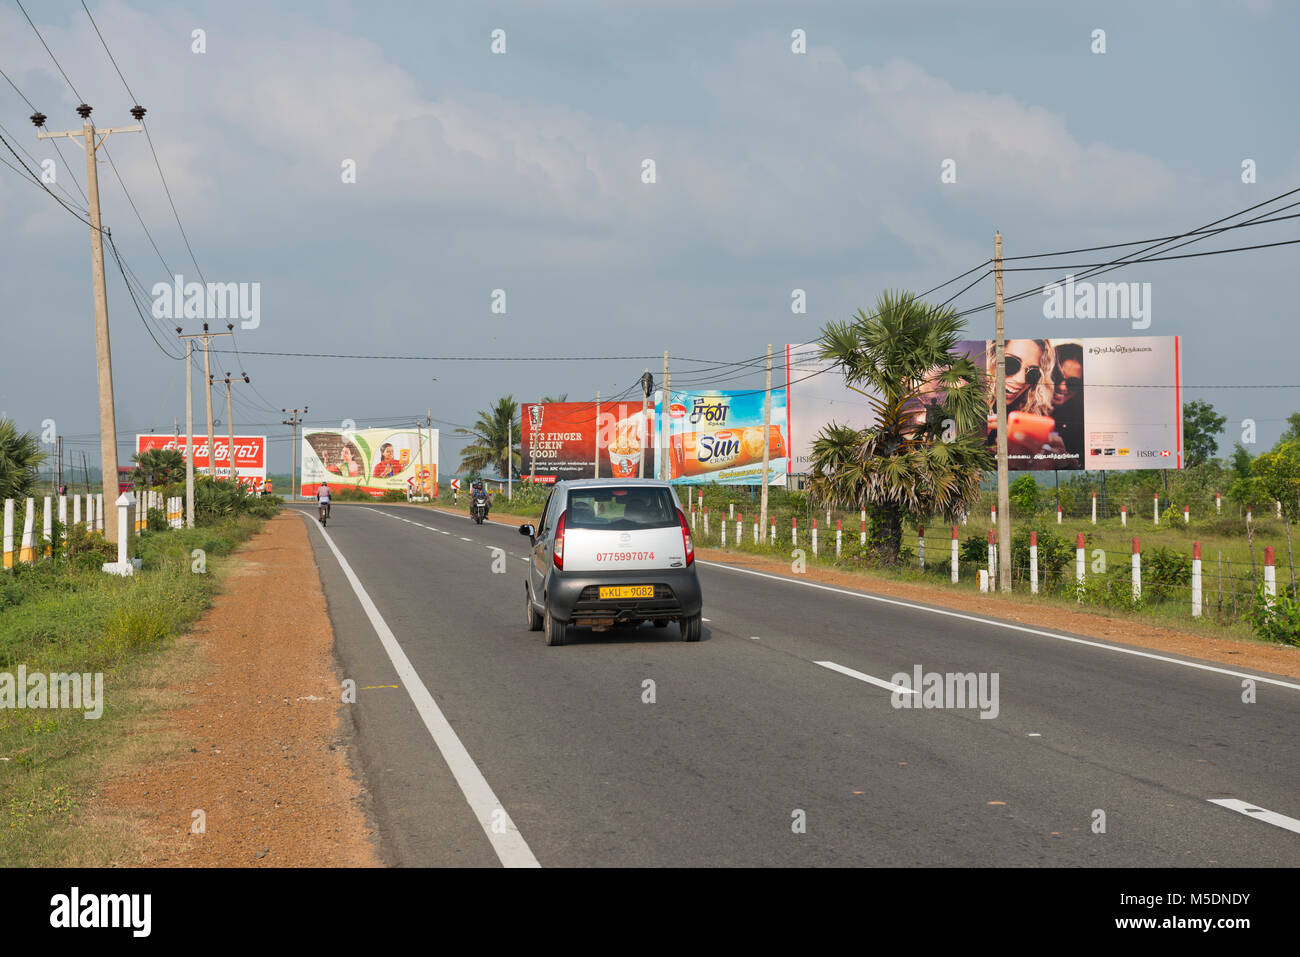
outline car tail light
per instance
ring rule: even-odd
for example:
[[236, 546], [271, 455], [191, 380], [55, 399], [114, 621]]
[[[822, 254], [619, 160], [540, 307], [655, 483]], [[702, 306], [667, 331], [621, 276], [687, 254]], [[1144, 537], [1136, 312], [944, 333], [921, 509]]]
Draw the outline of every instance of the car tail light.
[[686, 517], [680, 507], [677, 511], [682, 534], [685, 553], [685, 562], [688, 566], [693, 563], [694, 558], [693, 541]]
[[553, 560], [554, 566], [558, 569], [563, 570], [563, 558], [565, 527], [567, 511], [561, 514], [558, 520], [556, 529], [553, 552]]

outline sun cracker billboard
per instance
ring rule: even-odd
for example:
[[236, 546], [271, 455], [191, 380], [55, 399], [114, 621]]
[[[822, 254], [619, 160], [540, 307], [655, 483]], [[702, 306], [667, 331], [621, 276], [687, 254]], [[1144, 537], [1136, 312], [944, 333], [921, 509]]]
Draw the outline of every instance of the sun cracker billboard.
[[[234, 440], [235, 466], [237, 481], [259, 490], [266, 479], [266, 436], [235, 435]], [[185, 457], [187, 441], [186, 436], [179, 436], [151, 433], [136, 435], [136, 453], [142, 453], [150, 449], [174, 449]], [[218, 477], [229, 475], [230, 449], [230, 438], [218, 435], [213, 437], [216, 454], [216, 473]], [[196, 474], [207, 474], [210, 461], [206, 435], [194, 435], [194, 467]]]
[[379, 498], [391, 490], [408, 491], [436, 496], [438, 485], [438, 429], [390, 428], [350, 430], [305, 428], [302, 441], [300, 483], [303, 495], [312, 495], [322, 482], [333, 488], [357, 488]]
[[789, 453], [786, 391], [776, 387], [772, 390], [768, 428], [764, 430], [764, 391], [754, 390], [673, 392], [666, 411], [660, 402], [656, 412], [666, 436], [668, 455], [660, 476], [676, 484], [693, 485], [712, 484], [763, 485], [763, 462], [765, 435], [769, 458], [767, 484], [784, 485], [788, 473]]
[[[1109, 470], [1183, 467], [1180, 337], [1151, 337], [1007, 339], [1005, 360], [1008, 413], [1008, 462], [1010, 470]], [[816, 344], [787, 346], [787, 381], [790, 394], [791, 436], [799, 471], [811, 471], [811, 447], [818, 434], [832, 422], [863, 430], [875, 423], [868, 397], [849, 388], [835, 364], [816, 358]], [[991, 448], [996, 445], [996, 401], [993, 393], [994, 347], [992, 340], [960, 341], [957, 352], [970, 358], [989, 378], [988, 414], [983, 430]], [[943, 400], [942, 390], [922, 384], [917, 410]]]
[[527, 403], [521, 404], [521, 479], [541, 484], [595, 477], [598, 456], [600, 477], [655, 477], [656, 463], [653, 403], [649, 403], [643, 417], [641, 401], [603, 402]]

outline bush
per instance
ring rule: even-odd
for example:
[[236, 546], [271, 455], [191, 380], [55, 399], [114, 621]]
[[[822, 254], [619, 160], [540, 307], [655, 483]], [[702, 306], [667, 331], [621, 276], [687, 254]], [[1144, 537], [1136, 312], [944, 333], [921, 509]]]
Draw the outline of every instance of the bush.
[[987, 536], [971, 535], [962, 540], [959, 550], [959, 562], [970, 563], [981, 567], [988, 563], [988, 547]]
[[171, 528], [164, 510], [155, 508], [149, 508], [147, 515], [147, 529], [152, 532], [166, 531]]
[[1173, 548], [1161, 547], [1146, 551], [1142, 557], [1142, 587], [1144, 596], [1165, 600], [1177, 599], [1183, 589], [1190, 589], [1191, 577], [1191, 558]]
[[[1065, 580], [1068, 567], [1075, 556], [1075, 546], [1061, 535], [1053, 531], [1038, 532], [1038, 560], [1040, 581], [1048, 585]], [[1013, 535], [1012, 552], [1012, 560], [1014, 568], [1029, 568], [1029, 556], [1030, 530], [1021, 528]]]
[[1024, 517], [1033, 516], [1039, 508], [1039, 486], [1033, 474], [1024, 474], [1015, 479], [1011, 484], [1009, 490], [1009, 499], [1017, 514]]
[[1300, 646], [1300, 602], [1286, 594], [1269, 597], [1261, 586], [1256, 593], [1252, 607], [1243, 616], [1260, 638], [1273, 642]]

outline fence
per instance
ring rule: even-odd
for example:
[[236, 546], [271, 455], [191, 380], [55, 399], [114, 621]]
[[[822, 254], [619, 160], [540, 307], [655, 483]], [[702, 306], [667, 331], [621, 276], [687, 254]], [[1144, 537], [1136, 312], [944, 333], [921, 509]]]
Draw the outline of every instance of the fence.
[[[4, 500], [3, 525], [3, 569], [10, 570], [17, 564], [33, 564], [42, 559], [52, 558], [57, 529], [80, 527], [88, 534], [103, 535], [105, 518], [102, 492], [81, 495], [42, 496], [39, 509], [36, 497]], [[144, 489], [137, 494], [138, 505], [130, 510], [130, 521], [136, 534], [148, 530], [150, 511], [162, 512], [166, 527], [181, 528], [185, 523], [185, 496], [167, 496], [158, 490]], [[38, 539], [36, 526], [38, 515], [40, 519], [40, 533]]]

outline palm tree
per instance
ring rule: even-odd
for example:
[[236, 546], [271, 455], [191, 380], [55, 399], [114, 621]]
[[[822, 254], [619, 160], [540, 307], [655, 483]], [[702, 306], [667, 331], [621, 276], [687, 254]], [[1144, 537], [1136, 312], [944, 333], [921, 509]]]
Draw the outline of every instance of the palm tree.
[[133, 460], [136, 464], [134, 480], [146, 486], [166, 485], [186, 481], [186, 468], [184, 456], [176, 449], [151, 448], [134, 455]]
[[896, 562], [900, 554], [904, 517], [920, 520], [938, 513], [953, 521], [977, 499], [984, 472], [994, 465], [982, 429], [988, 407], [983, 374], [969, 357], [954, 354], [964, 326], [951, 307], [933, 307], [904, 292], [886, 292], [877, 302], [874, 316], [859, 311], [852, 320], [827, 325], [822, 331], [820, 357], [836, 362], [848, 386], [869, 399], [875, 422], [860, 431], [833, 422], [814, 440], [810, 493], [818, 503], [871, 509], [876, 545], [885, 561]]
[[37, 435], [33, 432], [19, 433], [14, 422], [9, 419], [0, 419], [0, 499], [11, 498], [21, 499], [25, 497], [36, 483], [39, 466], [44, 462], [47, 454], [40, 449]]
[[567, 402], [567, 392], [561, 394], [557, 397], [546, 396], [540, 400], [540, 404], [555, 404]]
[[517, 475], [521, 460], [519, 448], [520, 436], [520, 421], [517, 413], [518, 407], [511, 395], [498, 400], [491, 409], [479, 411], [477, 421], [472, 429], [456, 428], [456, 434], [473, 436], [475, 440], [463, 449], [459, 471], [474, 472], [493, 467], [503, 479], [507, 476], [507, 466]]

